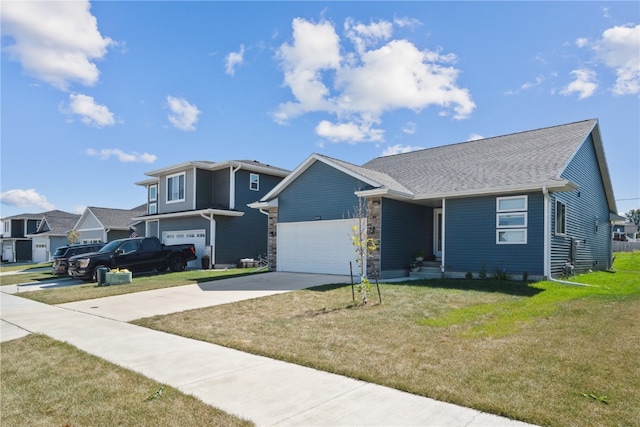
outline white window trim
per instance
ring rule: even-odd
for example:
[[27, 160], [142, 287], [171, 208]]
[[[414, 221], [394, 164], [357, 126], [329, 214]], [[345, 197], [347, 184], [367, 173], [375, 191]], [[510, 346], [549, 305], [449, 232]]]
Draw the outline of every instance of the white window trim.
[[[149, 202], [149, 206], [148, 213], [150, 215], [154, 215], [158, 213], [157, 208], [157, 202], [151, 202], [150, 204]], [[152, 207], [154, 208], [152, 213]]]
[[[259, 191], [260, 181], [260, 174], [250, 173], [249, 188], [250, 190], [255, 191]], [[253, 188], [254, 181], [253, 180], [254, 176], [256, 180], [255, 182], [256, 186], [256, 188]]]
[[[154, 184], [149, 186], [149, 200], [150, 202], [157, 201], [157, 197], [158, 193], [157, 184]], [[154, 188], [155, 188], [155, 197], [151, 197], [151, 189]]]
[[[175, 174], [171, 175], [166, 176], [166, 203], [168, 204], [184, 202], [186, 199], [186, 174], [187, 173], [184, 172]], [[179, 199], [171, 200], [169, 200], [170, 193], [169, 192], [169, 180], [174, 178], [178, 178], [178, 183], [180, 175], [184, 177], [183, 182], [184, 187], [182, 193], [183, 193], [183, 197]]]
[[[527, 244], [527, 238], [528, 236], [527, 229], [520, 228], [518, 229], [500, 229], [496, 230], [496, 244], [504, 245], [523, 244]], [[500, 241], [500, 233], [512, 233], [515, 232], [523, 232], [523, 241]]]
[[[520, 196], [496, 197], [496, 212], [519, 212], [528, 211], [528, 195], [518, 195]], [[500, 209], [500, 202], [504, 200], [512, 200], [515, 199], [524, 199], [524, 207], [520, 208], [510, 209]]]
[[[556, 236], [566, 236], [567, 226], [567, 205], [565, 202], [556, 199], [555, 202], [555, 217], [554, 232]], [[558, 230], [558, 205], [560, 204], [564, 207], [563, 212], [564, 213], [563, 218], [564, 230], [560, 232]]]
[[[528, 227], [528, 212], [519, 212], [513, 211], [515, 212], [503, 213], [496, 213], [496, 228], [504, 229], [515, 228], [524, 228]], [[524, 223], [516, 225], [500, 225], [500, 218], [505, 216], [509, 216], [511, 215], [522, 215], [524, 218]]]

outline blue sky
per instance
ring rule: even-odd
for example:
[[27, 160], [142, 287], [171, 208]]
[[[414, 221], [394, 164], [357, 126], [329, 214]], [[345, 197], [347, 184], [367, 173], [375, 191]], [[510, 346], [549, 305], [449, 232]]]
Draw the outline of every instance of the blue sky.
[[145, 172], [192, 160], [255, 160], [292, 170], [314, 151], [359, 165], [381, 155], [466, 141], [594, 118], [599, 119], [619, 213], [640, 207], [640, 10], [639, 2], [197, 2], [114, 1], [104, 2], [20, 2], [2, 1], [1, 156], [0, 217], [57, 209], [79, 213], [87, 206], [130, 209], [145, 202], [145, 190], [133, 183], [146, 179]]

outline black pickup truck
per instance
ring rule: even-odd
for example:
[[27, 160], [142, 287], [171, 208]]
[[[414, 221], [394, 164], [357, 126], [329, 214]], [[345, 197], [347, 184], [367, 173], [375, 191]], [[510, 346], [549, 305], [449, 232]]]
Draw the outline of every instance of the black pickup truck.
[[196, 260], [196, 253], [194, 244], [183, 244], [166, 246], [161, 243], [157, 237], [141, 237], [116, 240], [108, 243], [97, 252], [90, 253], [74, 256], [69, 259], [68, 274], [73, 277], [88, 281], [97, 281], [97, 268], [122, 269], [127, 269], [133, 272], [142, 271], [165, 271], [169, 269], [174, 272], [184, 270], [188, 261]]

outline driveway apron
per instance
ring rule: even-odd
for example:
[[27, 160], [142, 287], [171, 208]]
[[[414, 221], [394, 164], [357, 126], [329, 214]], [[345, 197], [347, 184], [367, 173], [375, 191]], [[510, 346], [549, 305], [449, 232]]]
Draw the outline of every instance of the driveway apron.
[[[264, 426], [276, 425], [305, 426], [373, 425], [468, 426], [527, 426], [528, 424], [356, 380], [199, 341], [145, 328], [107, 317], [107, 311], [86, 313], [66, 304], [62, 306], [51, 306], [0, 292], [1, 340], [15, 339], [27, 333], [40, 333], [72, 345], [84, 351], [168, 385], [200, 399], [206, 403]], [[256, 296], [250, 292], [286, 292], [287, 281], [273, 273], [266, 273], [255, 277], [273, 280], [272, 289], [251, 289], [256, 284], [245, 282], [243, 291], [248, 299]], [[227, 280], [198, 285], [201, 294], [227, 292], [234, 283]], [[92, 304], [101, 304], [99, 300], [93, 300]], [[155, 305], [147, 300], [144, 305]]]

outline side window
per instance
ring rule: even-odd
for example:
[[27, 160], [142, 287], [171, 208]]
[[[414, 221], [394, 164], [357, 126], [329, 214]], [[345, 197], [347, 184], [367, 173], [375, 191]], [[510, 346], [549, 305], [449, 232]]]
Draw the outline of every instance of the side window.
[[566, 235], [566, 205], [560, 201], [556, 199], [555, 220], [555, 235]]
[[250, 176], [250, 189], [256, 191], [260, 190], [259, 189], [259, 175], [257, 174], [251, 173]]
[[123, 244], [120, 249], [122, 249], [125, 255], [129, 253], [134, 252], [138, 249], [139, 241], [135, 240], [131, 240], [133, 241], [128, 241]]

